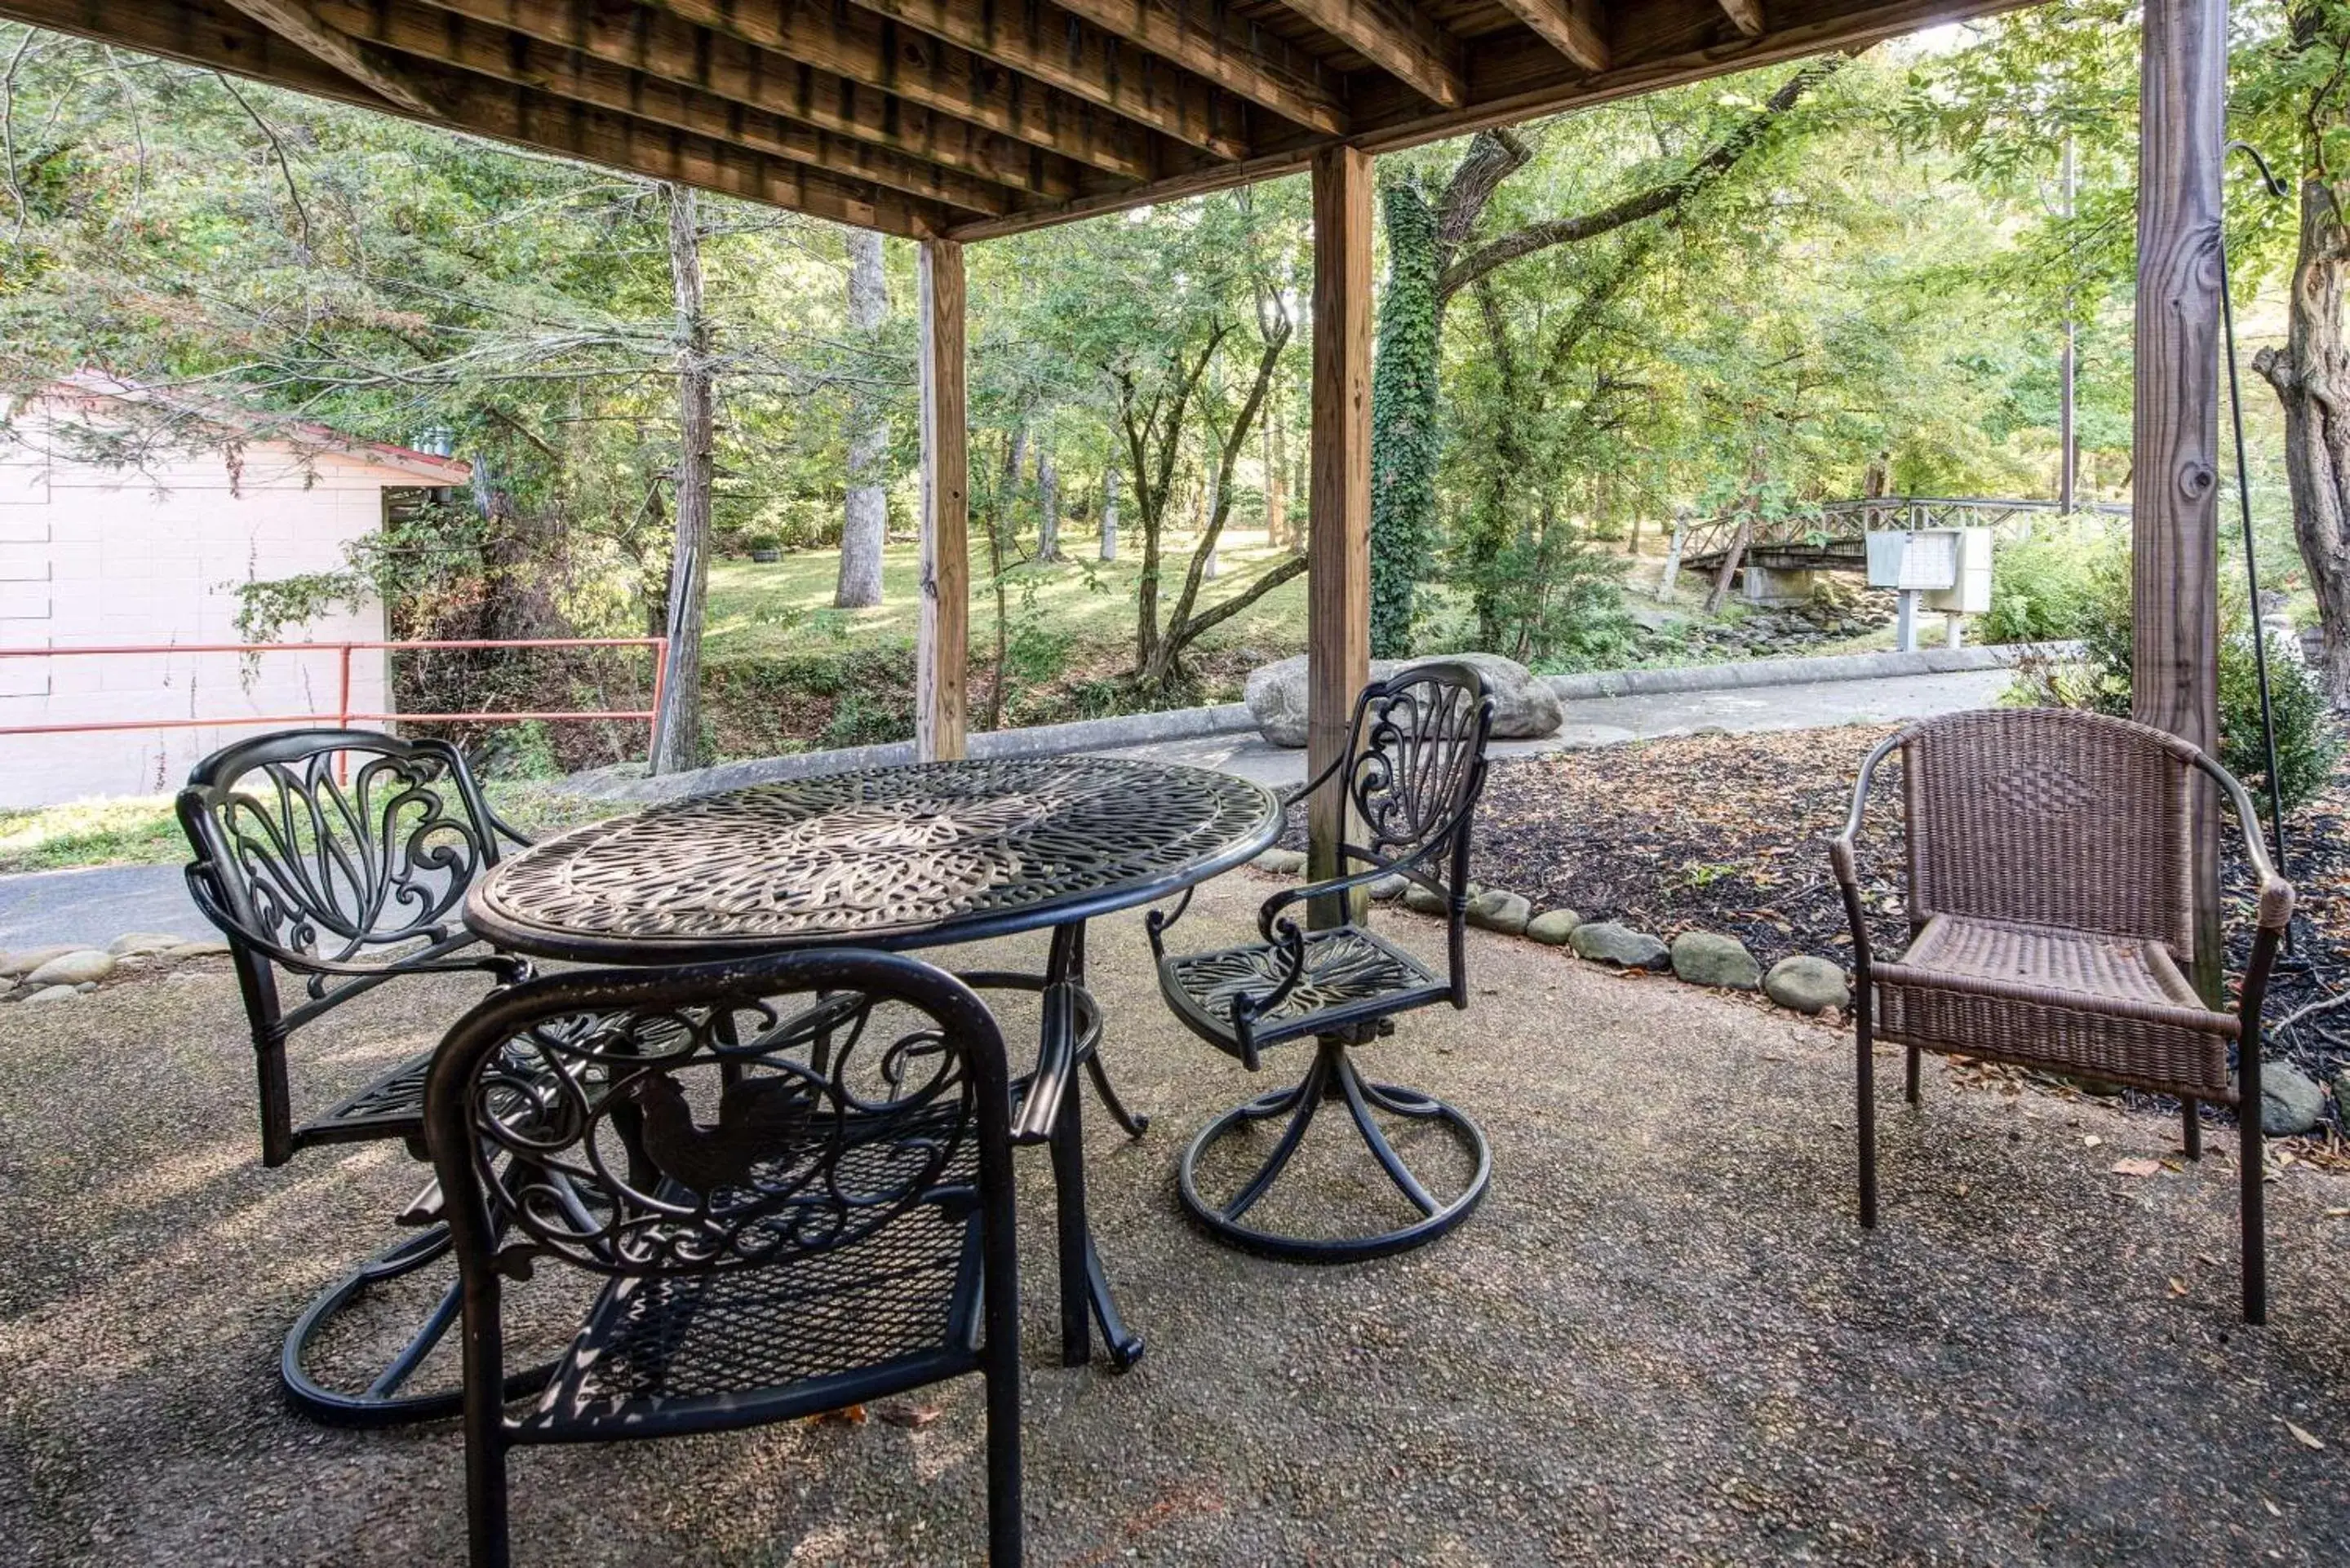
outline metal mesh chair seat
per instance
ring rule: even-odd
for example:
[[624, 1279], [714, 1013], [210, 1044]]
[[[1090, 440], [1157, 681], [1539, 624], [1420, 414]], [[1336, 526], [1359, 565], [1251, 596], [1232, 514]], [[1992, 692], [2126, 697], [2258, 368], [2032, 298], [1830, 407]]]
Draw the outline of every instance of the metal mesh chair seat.
[[368, 1140], [394, 1137], [413, 1139], [421, 1137], [424, 1085], [432, 1054], [428, 1051], [407, 1060], [317, 1117], [297, 1127], [294, 1135], [300, 1144]]
[[[1359, 927], [1346, 926], [1303, 933], [1304, 969], [1294, 988], [1255, 1015], [1253, 1033], [1259, 1044], [1343, 1028], [1365, 1016], [1381, 1016], [1451, 998], [1450, 985], [1419, 960]], [[1261, 942], [1220, 950], [1164, 957], [1158, 967], [1162, 992], [1173, 1010], [1194, 1033], [1236, 1056], [1243, 1054], [1232, 1018], [1236, 1000], [1271, 996], [1293, 973], [1294, 961], [1286, 943]]]
[[1899, 959], [1872, 966], [1878, 1031], [1886, 1037], [1929, 1049], [1995, 1059], [2027, 1057], [2031, 1064], [2223, 1102], [2234, 1099], [2228, 1075], [2228, 1044], [2241, 1031], [2236, 1017], [2206, 1008], [2165, 947], [2155, 941], [1937, 915]]
[[654, 1422], [665, 1432], [714, 1429], [812, 1414], [974, 1370], [979, 1364], [980, 1229], [976, 1214], [933, 1205], [908, 1215], [858, 1245], [797, 1255], [785, 1266], [614, 1280], [598, 1297], [538, 1406], [510, 1427], [515, 1441], [592, 1440]]

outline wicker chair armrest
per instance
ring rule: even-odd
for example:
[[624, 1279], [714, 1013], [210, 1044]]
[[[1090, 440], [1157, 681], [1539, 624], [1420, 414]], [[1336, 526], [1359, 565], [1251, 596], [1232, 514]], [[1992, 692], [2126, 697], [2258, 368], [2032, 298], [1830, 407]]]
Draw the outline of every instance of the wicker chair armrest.
[[2260, 883], [2255, 926], [2261, 930], [2281, 932], [2288, 929], [2296, 898], [2294, 888], [2275, 868], [2260, 829], [2260, 816], [2247, 789], [2232, 774], [2211, 758], [2198, 752], [2192, 758], [2193, 763], [2213, 780], [2227, 800], [2243, 837], [2247, 857]]
[[1851, 805], [1844, 827], [1829, 843], [1830, 858], [1835, 879], [1845, 888], [1857, 888], [1858, 883], [1856, 840], [1864, 822], [1866, 809], [1876, 773], [1884, 757], [1901, 742], [1902, 737], [1898, 732], [1879, 742], [1865, 758], [1858, 774]]

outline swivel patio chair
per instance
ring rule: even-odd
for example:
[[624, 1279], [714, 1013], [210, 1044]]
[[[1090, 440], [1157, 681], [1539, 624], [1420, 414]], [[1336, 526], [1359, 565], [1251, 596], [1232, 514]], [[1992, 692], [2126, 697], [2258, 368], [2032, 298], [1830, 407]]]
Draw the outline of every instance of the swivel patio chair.
[[[550, 976], [492, 994], [458, 1023], [436, 1054], [426, 1089], [426, 1126], [463, 1280], [467, 1510], [473, 1568], [501, 1568], [508, 1560], [508, 1450], [516, 1446], [712, 1432], [817, 1414], [978, 1371], [985, 1377], [990, 1563], [1005, 1568], [1021, 1561], [1018, 1321], [1007, 1067], [998, 1026], [969, 987], [912, 958], [855, 950], [820, 950], [661, 971], [582, 971]], [[504, 1282], [545, 1266], [601, 1281], [577, 1334], [535, 1407], [510, 1414], [503, 1349]]]
[[[528, 974], [523, 960], [483, 949], [460, 921], [461, 904], [474, 877], [498, 861], [502, 845], [527, 842], [488, 809], [460, 751], [444, 741], [400, 739], [371, 732], [318, 729], [276, 733], [230, 745], [198, 763], [177, 800], [178, 816], [195, 857], [185, 871], [192, 899], [228, 941], [255, 1051], [263, 1163], [276, 1168], [311, 1146], [397, 1139], [422, 1161], [422, 1088], [431, 1052], [420, 1053], [306, 1121], [296, 1123], [287, 1045], [297, 1031], [384, 982], [421, 974], [472, 971], [505, 984]], [[308, 1414], [339, 1424], [373, 1425], [455, 1412], [456, 1390], [412, 1396], [400, 1391], [456, 1314], [453, 1282], [413, 1340], [359, 1393], [329, 1388], [307, 1369], [314, 1341], [371, 1287], [429, 1266], [448, 1249], [431, 1188], [402, 1219], [418, 1229], [342, 1276], [303, 1312], [286, 1341], [280, 1372], [290, 1397]], [[281, 992], [281, 977], [299, 989], [291, 1006]]]
[[[1855, 945], [1860, 1222], [1873, 1228], [1877, 1213], [1873, 1043], [1879, 1038], [1907, 1045], [1907, 1098], [1920, 1101], [1920, 1053], [1927, 1050], [2101, 1079], [2178, 1097], [2187, 1155], [2199, 1158], [2202, 1101], [2238, 1106], [2243, 1313], [2248, 1323], [2266, 1320], [2261, 1135], [2261, 1010], [2271, 967], [2292, 915], [2294, 892], [2270, 865], [2251, 802], [2239, 781], [2189, 742], [2147, 726], [2074, 711], [2045, 708], [1962, 712], [1915, 724], [1875, 747], [1862, 766], [1848, 822], [1830, 847]], [[2259, 885], [2256, 935], [2232, 1012], [2209, 1008], [2181, 970], [2194, 961], [2193, 838], [2198, 779], [2210, 781], [2238, 819]], [[1856, 845], [1877, 767], [1896, 748], [1901, 752], [1910, 942], [1895, 960], [1875, 959], [1861, 899]]]
[[[1365, 839], [1340, 843], [1336, 877], [1274, 895], [1258, 911], [1259, 942], [1220, 950], [1171, 956], [1164, 937], [1188, 907], [1189, 896], [1168, 915], [1154, 910], [1146, 921], [1164, 998], [1188, 1029], [1256, 1072], [1264, 1048], [1311, 1036], [1316, 1054], [1299, 1083], [1248, 1100], [1208, 1124], [1183, 1153], [1179, 1185], [1185, 1207], [1213, 1235], [1254, 1253], [1329, 1263], [1380, 1257], [1430, 1241], [1461, 1223], [1482, 1199], [1490, 1182], [1491, 1158], [1482, 1130], [1461, 1111], [1421, 1092], [1362, 1078], [1349, 1050], [1391, 1032], [1395, 1015], [1441, 1002], [1466, 1009], [1465, 929], [1471, 816], [1484, 782], [1493, 705], [1475, 670], [1466, 665], [1435, 662], [1366, 686], [1354, 707], [1348, 749], [1287, 799], [1294, 805], [1336, 776]], [[1245, 1221], [1286, 1170], [1325, 1099], [1339, 1099], [1380, 1168], [1420, 1218], [1380, 1232], [1330, 1238], [1280, 1233]], [[1290, 912], [1318, 899], [1351, 905], [1357, 888], [1396, 875], [1442, 898], [1449, 926], [1443, 974], [1352, 919], [1306, 929]], [[1434, 1195], [1395, 1150], [1373, 1111], [1446, 1127], [1473, 1162], [1473, 1174], [1455, 1198]], [[1228, 1199], [1212, 1202], [1201, 1193], [1198, 1170], [1206, 1152], [1242, 1128], [1285, 1116], [1288, 1121], [1262, 1164]]]

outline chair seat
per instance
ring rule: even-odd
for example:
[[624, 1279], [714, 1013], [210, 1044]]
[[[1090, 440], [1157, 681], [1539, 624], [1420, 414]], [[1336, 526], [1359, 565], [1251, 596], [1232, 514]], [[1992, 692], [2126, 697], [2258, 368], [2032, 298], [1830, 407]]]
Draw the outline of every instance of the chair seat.
[[429, 1051], [407, 1060], [321, 1115], [294, 1130], [294, 1146], [400, 1137], [421, 1139], [424, 1084], [433, 1056]]
[[[1451, 990], [1424, 962], [1359, 927], [1349, 925], [1305, 933], [1305, 976], [1279, 1003], [1258, 1015], [1251, 1028], [1259, 1044], [1332, 1031], [1449, 998]], [[1234, 1054], [1242, 1054], [1232, 1023], [1232, 1004], [1239, 997], [1262, 998], [1271, 994], [1290, 973], [1288, 950], [1276, 943], [1258, 943], [1213, 951], [1165, 957], [1159, 964], [1160, 987], [1170, 1006], [1194, 1033]]]
[[1900, 958], [1871, 966], [1878, 1035], [1929, 1049], [2054, 1068], [2199, 1098], [2230, 1102], [2227, 1044], [2240, 1033], [2236, 1016], [2207, 1008], [2162, 943], [2035, 926], [1941, 915], [1931, 918]]
[[616, 1278], [599, 1293], [536, 1408], [508, 1424], [515, 1441], [555, 1442], [711, 1430], [821, 1413], [979, 1368], [980, 1219], [960, 1204], [924, 1204], [858, 1242], [769, 1266], [725, 1268], [702, 1274]]

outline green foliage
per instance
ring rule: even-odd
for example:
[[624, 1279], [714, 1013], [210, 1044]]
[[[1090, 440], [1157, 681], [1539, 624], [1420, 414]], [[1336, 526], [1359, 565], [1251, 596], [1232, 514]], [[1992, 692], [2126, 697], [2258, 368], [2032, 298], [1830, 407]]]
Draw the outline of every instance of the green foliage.
[[1437, 542], [1438, 388], [1437, 231], [1434, 214], [1421, 191], [1407, 178], [1384, 182], [1381, 191], [1390, 270], [1379, 304], [1371, 411], [1370, 646], [1373, 658], [1402, 657], [1410, 654], [1418, 587], [1430, 571]]
[[[2131, 716], [2132, 609], [2129, 555], [2118, 540], [2097, 553], [2087, 572], [2089, 594], [2079, 632], [2085, 649], [2077, 666], [2036, 660], [2022, 667], [2011, 701], [2077, 707], [2116, 717]], [[2281, 793], [2288, 815], [2308, 803], [2329, 779], [2344, 745], [2320, 683], [2294, 650], [2272, 642], [2268, 663]], [[2241, 596], [2224, 596], [2219, 657], [2219, 762], [2243, 782], [2265, 812], [2268, 771], [2261, 713], [2257, 656]]]
[[2091, 630], [2098, 607], [2097, 576], [2100, 562], [2111, 554], [2111, 544], [2099, 537], [2082, 538], [2058, 532], [2043, 532], [2015, 539], [1998, 540], [1993, 552], [1991, 606], [1974, 628], [1980, 640], [1996, 645], [2077, 639]]

